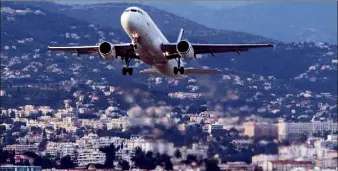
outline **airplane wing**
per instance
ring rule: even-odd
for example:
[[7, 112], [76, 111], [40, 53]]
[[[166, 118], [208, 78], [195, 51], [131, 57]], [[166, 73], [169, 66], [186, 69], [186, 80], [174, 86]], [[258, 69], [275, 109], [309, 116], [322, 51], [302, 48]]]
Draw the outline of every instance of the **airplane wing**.
[[[48, 45], [48, 50], [60, 51], [73, 52], [71, 53], [82, 54], [98, 54], [98, 51], [99, 45], [95, 45], [93, 46], [75, 46], [57, 47], [49, 47]], [[134, 51], [130, 43], [124, 43], [120, 44], [114, 44], [113, 46], [115, 47], [117, 56], [125, 56], [132, 57], [132, 55], [130, 55], [130, 52]]]
[[[191, 44], [194, 50], [195, 54], [204, 54], [209, 53], [213, 55], [214, 55], [214, 53], [232, 52], [236, 52], [239, 53], [242, 51], [247, 51], [250, 49], [256, 48], [260, 48], [275, 47], [271, 44]], [[169, 55], [169, 59], [177, 58], [178, 56], [176, 49], [176, 47], [177, 43], [165, 43], [167, 44], [162, 44], [162, 47], [161, 47], [164, 52], [167, 52], [173, 55]]]
[[77, 46], [61, 47], [49, 47], [48, 45], [48, 50], [60, 51], [64, 51], [69, 52], [81, 54], [97, 54], [98, 52], [98, 47], [100, 46]]

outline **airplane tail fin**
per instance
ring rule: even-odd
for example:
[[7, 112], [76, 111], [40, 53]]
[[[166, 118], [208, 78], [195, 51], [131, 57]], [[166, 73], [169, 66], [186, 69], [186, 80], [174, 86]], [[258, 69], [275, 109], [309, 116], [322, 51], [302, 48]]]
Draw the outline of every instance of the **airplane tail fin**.
[[177, 43], [181, 41], [183, 37], [184, 31], [184, 30], [185, 29], [181, 28], [178, 36]]

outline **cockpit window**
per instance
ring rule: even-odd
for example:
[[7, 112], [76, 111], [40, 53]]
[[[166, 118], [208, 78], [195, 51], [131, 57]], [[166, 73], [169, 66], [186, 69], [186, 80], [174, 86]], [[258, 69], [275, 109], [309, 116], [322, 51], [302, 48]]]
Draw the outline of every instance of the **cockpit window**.
[[132, 9], [128, 9], [124, 11], [127, 12], [131, 12], [129, 11], [133, 12], [137, 12], [143, 15], [143, 14], [140, 10]]

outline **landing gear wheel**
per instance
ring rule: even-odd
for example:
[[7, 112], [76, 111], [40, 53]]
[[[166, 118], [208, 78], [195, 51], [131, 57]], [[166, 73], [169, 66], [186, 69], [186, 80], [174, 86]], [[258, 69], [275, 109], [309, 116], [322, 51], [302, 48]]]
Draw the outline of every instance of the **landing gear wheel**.
[[174, 67], [174, 74], [177, 75], [178, 73], [178, 67]]
[[131, 75], [133, 74], [133, 68], [127, 68], [128, 70], [128, 74]]
[[127, 71], [127, 69], [128, 68], [124, 67], [122, 69], [122, 75], [126, 75]]
[[184, 67], [180, 67], [179, 71], [181, 75], [182, 74], [183, 76], [184, 72]]
[[133, 73], [133, 68], [129, 67], [123, 67], [122, 70], [122, 75], [127, 75], [127, 73], [130, 75], [134, 74]]

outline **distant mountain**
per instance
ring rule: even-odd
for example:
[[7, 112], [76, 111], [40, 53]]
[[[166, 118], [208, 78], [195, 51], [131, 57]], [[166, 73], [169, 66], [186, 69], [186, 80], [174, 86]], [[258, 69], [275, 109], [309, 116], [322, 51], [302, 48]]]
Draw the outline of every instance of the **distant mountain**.
[[[202, 2], [198, 3], [188, 2], [170, 2], [148, 2], [148, 4], [184, 17], [191, 20], [213, 28], [240, 31], [268, 37], [278, 40], [288, 42], [297, 42], [310, 40], [321, 41], [337, 44], [337, 2], [268, 2], [260, 2], [252, 3], [244, 2], [236, 7], [232, 6], [233, 2], [222, 2], [224, 5], [219, 5], [220, 2]], [[222, 8], [208, 8], [208, 6], [218, 6]], [[228, 3], [229, 5], [225, 6]]]
[[[180, 28], [184, 28], [186, 36], [189, 36], [189, 39], [198, 39], [205, 42], [207, 41], [206, 36], [214, 42], [242, 43], [257, 42], [277, 42], [271, 39], [242, 32], [231, 31], [211, 29], [207, 27], [192, 21], [188, 20], [184, 18], [153, 7], [136, 3], [101, 3], [97, 4], [73, 5], [67, 5], [55, 8], [55, 5], [48, 5], [49, 2], [42, 3], [30, 2], [29, 4], [33, 6], [40, 7], [54, 12], [72, 17], [78, 19], [83, 20], [106, 27], [110, 27], [115, 28], [122, 31], [121, 23], [120, 19], [121, 15], [126, 8], [130, 6], [137, 6], [143, 8], [151, 16], [154, 21], [168, 38], [173, 41], [177, 38]], [[61, 4], [56, 4], [57, 7]]]
[[238, 7], [250, 4], [260, 2], [258, 1], [193, 1], [195, 5], [203, 6], [210, 9], [215, 9], [230, 8]]

